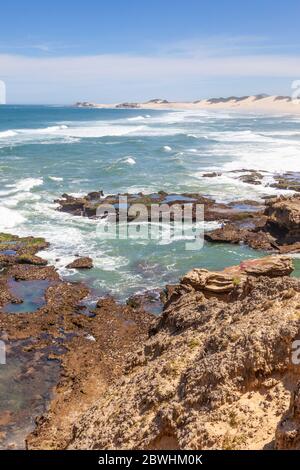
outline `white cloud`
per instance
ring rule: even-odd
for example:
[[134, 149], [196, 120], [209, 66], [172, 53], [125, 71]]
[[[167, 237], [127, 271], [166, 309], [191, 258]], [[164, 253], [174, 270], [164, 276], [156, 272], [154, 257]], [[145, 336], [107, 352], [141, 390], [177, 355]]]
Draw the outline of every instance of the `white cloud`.
[[[0, 54], [0, 79], [5, 80], [7, 85], [9, 101], [17, 102], [70, 102], [85, 98], [105, 101], [125, 99], [138, 99], [149, 96], [149, 92], [171, 90], [184, 86], [188, 89], [190, 82], [194, 86], [197, 81], [212, 79], [232, 78], [250, 79], [256, 77], [275, 79], [277, 78], [296, 79], [300, 77], [300, 56], [296, 55], [254, 54], [227, 54], [222, 55], [216, 48], [211, 48], [209, 53], [201, 48], [186, 48], [186, 53], [177, 55], [168, 54], [147, 56], [116, 54], [109, 54], [89, 56], [39, 57], [32, 57], [20, 55]], [[195, 52], [187, 53], [188, 49]]]

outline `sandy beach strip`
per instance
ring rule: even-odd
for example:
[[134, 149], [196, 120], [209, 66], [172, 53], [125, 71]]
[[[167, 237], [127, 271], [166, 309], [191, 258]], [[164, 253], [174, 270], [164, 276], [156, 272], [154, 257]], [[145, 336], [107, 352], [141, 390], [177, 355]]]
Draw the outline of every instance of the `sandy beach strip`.
[[300, 114], [300, 100], [293, 100], [289, 97], [277, 96], [259, 96], [224, 98], [216, 98], [199, 100], [191, 102], [186, 101], [176, 102], [158, 99], [140, 103], [134, 103], [130, 102], [126, 103], [112, 104], [82, 103], [77, 103], [76, 106], [109, 109], [115, 108], [161, 110], [212, 110], [246, 112], [253, 113], [282, 114]]

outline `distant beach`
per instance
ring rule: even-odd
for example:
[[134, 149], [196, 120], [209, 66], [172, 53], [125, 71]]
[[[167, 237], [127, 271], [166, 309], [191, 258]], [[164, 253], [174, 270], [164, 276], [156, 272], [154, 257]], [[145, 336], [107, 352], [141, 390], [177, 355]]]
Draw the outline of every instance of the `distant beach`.
[[165, 110], [223, 110], [238, 111], [242, 112], [275, 113], [300, 114], [300, 101], [294, 100], [290, 97], [286, 96], [277, 96], [279, 95], [270, 96], [262, 94], [263, 95], [256, 95], [240, 97], [215, 98], [190, 101], [170, 101], [163, 99], [155, 99], [144, 102], [127, 102], [116, 104], [103, 104], [84, 102], [77, 103], [78, 107], [109, 108], [123, 108], [142, 109]]

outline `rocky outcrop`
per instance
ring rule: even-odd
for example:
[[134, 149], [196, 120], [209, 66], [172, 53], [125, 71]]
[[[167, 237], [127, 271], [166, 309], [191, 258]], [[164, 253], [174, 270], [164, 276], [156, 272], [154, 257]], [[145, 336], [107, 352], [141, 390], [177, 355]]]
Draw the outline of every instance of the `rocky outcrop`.
[[274, 184], [273, 182], [270, 186], [278, 189], [285, 190], [300, 192], [300, 173], [298, 172], [290, 172], [280, 175], [275, 175], [274, 180], [275, 178]]
[[249, 286], [248, 282], [251, 277], [266, 276], [272, 278], [277, 277], [288, 276], [293, 270], [293, 266], [290, 258], [281, 256], [274, 256], [265, 258], [253, 260], [248, 260], [243, 262], [239, 265], [224, 269], [222, 272], [214, 272], [203, 269], [195, 268], [184, 276], [181, 281], [182, 285], [190, 286], [196, 291], [200, 291], [206, 294], [217, 295], [221, 295], [233, 293], [238, 293], [240, 297], [247, 294]]
[[[18, 357], [25, 354], [30, 360], [18, 379], [26, 384], [41, 372], [36, 361], [61, 364], [62, 373], [49, 409], [36, 420], [36, 428], [27, 438], [27, 449], [230, 449], [299, 448], [299, 365], [292, 360], [294, 341], [300, 338], [300, 280], [289, 277], [293, 266], [290, 258], [276, 255], [255, 260], [248, 260], [219, 272], [212, 272], [199, 267], [186, 274], [177, 285], [168, 286], [163, 293], [147, 292], [144, 299], [139, 296], [132, 297], [126, 305], [119, 305], [111, 298], [100, 299], [93, 310], [83, 302], [89, 291], [84, 285], [62, 281], [53, 267], [29, 263], [19, 263], [19, 257], [23, 255], [35, 257], [39, 246], [45, 246], [45, 240], [0, 235], [0, 248], [3, 252], [9, 249], [12, 254], [3, 254], [5, 267], [0, 280], [0, 330], [4, 331], [11, 347], [18, 341]], [[7, 305], [26, 302], [26, 298], [17, 298], [11, 289], [11, 281], [47, 281], [44, 304], [32, 313], [9, 314], [2, 309]], [[163, 313], [155, 318], [143, 310], [147, 303], [157, 302], [159, 293], [164, 302]], [[287, 218], [285, 208], [274, 207], [282, 216], [282, 222], [292, 228], [298, 218], [291, 204]], [[7, 429], [7, 418], [11, 413], [9, 409], [1, 416], [0, 429]], [[17, 423], [17, 416], [12, 412], [12, 423]]]
[[89, 257], [79, 257], [65, 267], [68, 269], [89, 269], [93, 268], [93, 260]]
[[39, 266], [46, 266], [48, 261], [38, 256], [34, 255], [26, 254], [26, 253], [17, 257], [17, 263], [22, 264], [27, 264]]
[[[204, 209], [204, 217], [206, 221], [238, 221], [250, 219], [262, 213], [263, 205], [254, 201], [243, 201], [226, 204], [217, 202], [213, 199], [197, 193], [170, 194], [163, 191], [151, 194], [145, 194], [141, 193], [133, 194], [126, 193], [107, 196], [105, 197], [102, 191], [90, 193], [83, 197], [74, 197], [64, 193], [61, 198], [55, 201], [58, 205], [58, 210], [76, 216], [82, 216], [92, 218], [105, 218], [109, 217], [107, 207], [114, 211], [116, 221], [119, 221], [121, 209], [127, 221], [134, 221], [138, 216], [140, 221], [142, 215], [147, 220], [151, 221], [151, 206], [156, 205], [161, 205], [161, 213], [171, 209], [175, 206], [180, 207], [189, 204], [192, 206], [192, 218], [195, 222], [198, 215], [196, 209], [200, 204]], [[139, 205], [144, 205], [145, 213], [140, 213]], [[170, 217], [172, 221], [174, 218], [174, 214], [171, 210]]]
[[133, 102], [125, 102], [123, 103], [117, 104], [116, 107], [117, 109], [121, 108], [122, 109], [126, 108], [125, 109], [129, 108], [130, 109], [136, 109], [140, 107], [141, 106], [137, 103]]
[[275, 256], [259, 260], [253, 260], [217, 273], [201, 270], [194, 270], [186, 275], [179, 284], [171, 289], [163, 313], [152, 326], [149, 337], [139, 349], [128, 356], [125, 374], [109, 386], [105, 392], [76, 423], [73, 428], [73, 435], [66, 447], [73, 449], [218, 449], [274, 448], [276, 427], [289, 406], [290, 389], [295, 390], [294, 407], [298, 402], [296, 385], [299, 378], [299, 372], [289, 358], [294, 339], [300, 334], [300, 318], [298, 314], [300, 302], [300, 281], [284, 276], [291, 271], [291, 262], [288, 258]]
[[293, 196], [295, 197], [283, 198], [284, 197], [273, 199], [267, 202], [267, 207], [264, 214], [268, 217], [267, 223], [267, 227], [271, 233], [278, 237], [280, 243], [292, 243], [296, 241], [300, 241], [300, 196]]
[[261, 180], [263, 179], [263, 175], [257, 171], [251, 170], [249, 173], [239, 176], [239, 179], [243, 182], [248, 184], [259, 185], [261, 184]]
[[55, 398], [52, 402], [49, 410], [39, 417], [36, 421], [37, 428], [27, 437], [27, 448], [31, 450], [36, 449], [65, 449], [72, 438], [74, 423], [78, 422], [82, 414], [91, 407], [98, 398], [103, 395], [110, 385], [119, 378], [124, 369], [126, 356], [130, 352], [134, 351], [147, 339], [147, 333], [152, 322], [152, 317], [141, 309], [137, 310], [133, 308], [116, 303], [113, 298], [107, 297], [99, 300], [91, 318], [79, 314], [73, 320], [75, 324], [74, 329], [82, 333], [73, 336], [71, 341], [68, 345], [68, 351], [61, 359], [63, 373], [55, 391]]
[[213, 231], [206, 234], [206, 240], [213, 242], [244, 243], [256, 249], [273, 250], [282, 253], [291, 253], [300, 251], [300, 196], [296, 195], [294, 196], [272, 198], [266, 201], [266, 207], [263, 216], [259, 215], [251, 220], [248, 225], [243, 221], [238, 221], [226, 224], [221, 228]]

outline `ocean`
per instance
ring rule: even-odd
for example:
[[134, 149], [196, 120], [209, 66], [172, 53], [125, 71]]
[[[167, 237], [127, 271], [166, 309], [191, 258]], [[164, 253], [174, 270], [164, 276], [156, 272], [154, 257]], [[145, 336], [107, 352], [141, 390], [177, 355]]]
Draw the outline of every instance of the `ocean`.
[[[264, 252], [258, 252], [244, 246], [207, 243], [200, 251], [186, 251], [184, 238], [176, 238], [166, 243], [153, 240], [103, 240], [96, 234], [97, 221], [56, 211], [55, 200], [65, 193], [76, 195], [101, 190], [106, 194], [145, 192], [151, 193], [163, 190], [167, 192], [198, 192], [221, 201], [257, 199], [280, 191], [270, 187], [274, 174], [289, 171], [299, 171], [300, 137], [300, 117], [278, 115], [274, 116], [220, 112], [192, 111], [159, 111], [132, 109], [90, 109], [55, 106], [0, 106], [0, 231], [21, 235], [44, 236], [51, 244], [50, 248], [41, 254], [57, 267], [61, 275], [68, 279], [86, 281], [92, 290], [91, 301], [102, 295], [111, 294], [122, 300], [134, 293], [163, 286], [168, 283], [177, 282], [179, 277], [193, 267], [216, 269], [238, 263], [243, 259], [263, 256]], [[94, 258], [94, 268], [86, 272], [69, 271], [65, 267], [77, 254]], [[261, 185], [246, 184], [238, 179], [245, 169], [263, 171], [264, 178]], [[223, 172], [215, 178], [203, 178], [203, 172]], [[296, 275], [300, 272], [300, 260], [296, 259]]]

